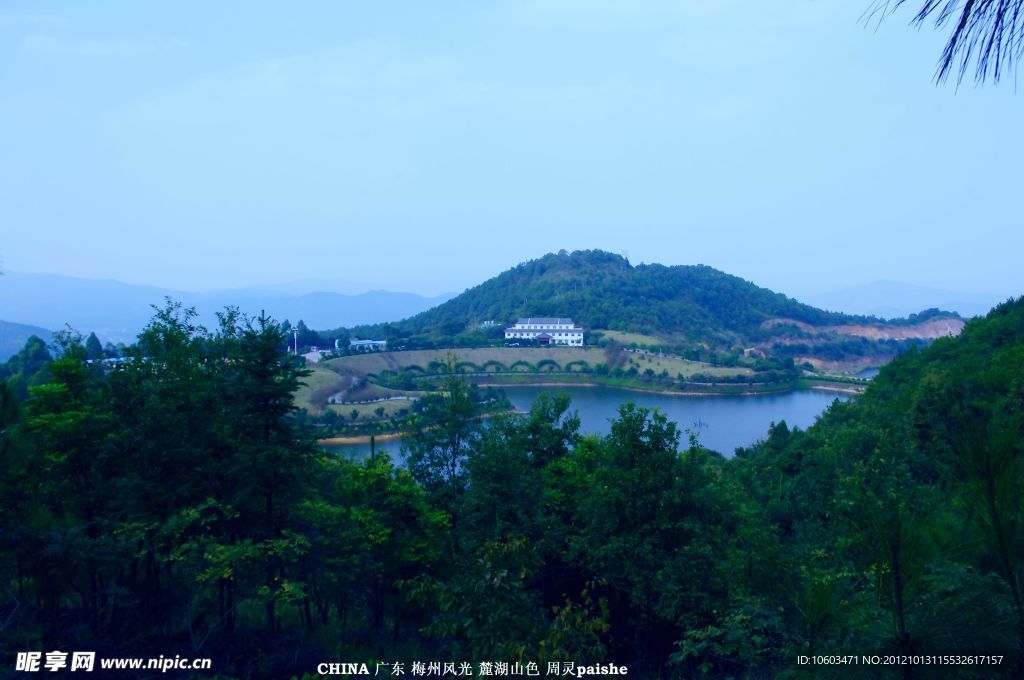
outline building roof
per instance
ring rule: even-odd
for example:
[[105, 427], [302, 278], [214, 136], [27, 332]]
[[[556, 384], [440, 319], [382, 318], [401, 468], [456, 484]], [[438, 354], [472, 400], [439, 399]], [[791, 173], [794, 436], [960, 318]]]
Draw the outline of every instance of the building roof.
[[583, 333], [584, 329], [578, 325], [570, 329], [550, 327], [541, 327], [529, 329], [510, 327], [505, 329], [505, 333], [532, 333], [537, 334], [541, 333], [564, 334], [579, 334]]
[[541, 325], [545, 326], [563, 324], [573, 324], [572, 318], [540, 317], [534, 318], [519, 318], [516, 325]]

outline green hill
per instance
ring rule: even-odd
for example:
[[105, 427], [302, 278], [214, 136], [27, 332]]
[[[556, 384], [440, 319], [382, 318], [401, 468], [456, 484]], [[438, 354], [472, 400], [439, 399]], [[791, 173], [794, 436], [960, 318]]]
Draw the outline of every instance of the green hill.
[[[520, 317], [554, 316], [571, 317], [589, 331], [608, 330], [641, 334], [661, 339], [666, 347], [681, 348], [698, 345], [727, 349], [759, 343], [777, 345], [780, 338], [802, 338], [804, 345], [821, 345], [821, 339], [810, 342], [807, 338], [835, 326], [861, 324], [901, 325], [871, 318], [824, 311], [704, 265], [670, 267], [657, 264], [632, 265], [622, 256], [600, 251], [559, 252], [517, 266], [432, 309], [397, 323], [355, 327], [350, 332], [353, 337], [384, 337], [395, 343], [414, 346], [442, 342], [458, 345], [501, 338], [502, 327]], [[902, 324], [956, 315], [932, 310]], [[477, 330], [483, 321], [494, 321], [496, 325], [486, 330]]]
[[[456, 334], [475, 322], [494, 319], [501, 324], [522, 316], [570, 316], [588, 328], [620, 330], [651, 334], [683, 333], [696, 338], [718, 333], [749, 331], [768, 318], [784, 317], [812, 324], [842, 323], [860, 319], [841, 314], [825, 312], [704, 265], [668, 267], [656, 264], [634, 266], [618, 255], [600, 251], [560, 252], [519, 265], [430, 310], [393, 325], [405, 334]], [[384, 330], [382, 325], [353, 329]]]
[[[760, 565], [765, 574], [789, 574], [782, 582], [756, 584], [751, 599], [775, 600], [785, 612], [780, 628], [793, 646], [832, 649], [884, 649], [893, 654], [951, 654], [980, 649], [1008, 656], [1000, 669], [989, 668], [961, 677], [1021, 677], [1024, 661], [1024, 420], [1024, 304], [1023, 298], [998, 306], [985, 318], [969, 321], [959, 337], [938, 340], [923, 351], [911, 351], [888, 364], [857, 401], [835, 405], [808, 431], [791, 431], [783, 424], [774, 427], [765, 442], [738, 453], [733, 463], [743, 484], [742, 496], [755, 503], [766, 522], [763, 535], [770, 537], [772, 559]], [[937, 669], [920, 677], [952, 677]]]

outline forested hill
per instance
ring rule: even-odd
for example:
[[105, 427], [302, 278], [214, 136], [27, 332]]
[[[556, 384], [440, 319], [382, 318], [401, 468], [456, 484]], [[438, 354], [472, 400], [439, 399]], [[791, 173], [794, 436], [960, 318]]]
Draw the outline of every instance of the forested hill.
[[517, 266], [469, 290], [439, 306], [400, 322], [353, 328], [352, 335], [375, 337], [454, 336], [471, 330], [483, 321], [495, 321], [498, 326], [526, 316], [569, 316], [589, 329], [608, 329], [672, 337], [682, 341], [701, 342], [742, 338], [756, 332], [763, 322], [777, 317], [814, 326], [873, 322], [878, 320], [824, 311], [707, 266], [665, 266], [657, 264], [631, 265], [624, 257], [601, 251], [559, 252]]
[[[892, 654], [954, 654], [985, 648], [987, 654], [1005, 654], [1001, 666], [961, 677], [1024, 677], [1024, 491], [1024, 302], [1023, 298], [997, 306], [986, 318], [969, 321], [960, 336], [938, 340], [923, 351], [910, 351], [888, 364], [857, 401], [833, 406], [815, 426], [803, 432], [776, 425], [766, 441], [737, 455], [733, 462], [744, 487], [743, 497], [756, 502], [768, 523], [762, 535], [770, 537], [776, 562], [757, 560], [765, 574], [787, 574], [788, 583], [762, 584], [748, 600], [804, 601], [800, 607], [786, 605], [789, 618], [779, 629], [792, 645], [815, 649], [885, 649]], [[788, 596], [792, 593], [815, 593], [815, 608], [806, 607], [808, 595]], [[950, 677], [939, 670], [920, 677]]]

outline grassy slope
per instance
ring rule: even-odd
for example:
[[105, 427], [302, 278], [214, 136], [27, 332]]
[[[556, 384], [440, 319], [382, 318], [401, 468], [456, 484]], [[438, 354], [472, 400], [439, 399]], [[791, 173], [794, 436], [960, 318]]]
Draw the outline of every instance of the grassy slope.
[[[471, 362], [475, 367], [465, 366], [467, 373], [509, 371], [536, 373], [530, 368], [516, 362], [525, 362], [534, 369], [545, 361], [553, 361], [557, 366], [547, 366], [548, 370], [579, 372], [581, 366], [573, 362], [586, 362], [590, 369], [610, 359], [605, 349], [552, 347], [545, 348], [523, 347], [496, 347], [449, 350], [420, 350], [373, 353], [337, 358], [326, 362], [331, 368], [343, 374], [369, 379], [385, 370], [403, 370], [418, 368], [428, 374], [431, 362], [443, 362], [450, 352], [458, 362]], [[672, 379], [681, 373], [686, 379], [698, 374], [713, 377], [752, 375], [754, 371], [745, 367], [726, 368], [677, 358], [632, 352], [621, 354], [623, 371], [634, 367], [641, 375], [649, 368], [659, 375], [665, 370]], [[499, 362], [502, 368], [492, 364], [487, 367], [487, 362]]]
[[310, 365], [311, 374], [305, 378], [295, 395], [295, 402], [297, 407], [306, 409], [311, 412], [318, 411], [322, 408], [322, 403], [315, 403], [314, 393], [329, 388], [341, 390], [345, 383], [345, 377], [327, 367], [316, 364]]
[[706, 363], [666, 357], [660, 357], [656, 354], [647, 354], [629, 353], [628, 363], [623, 368], [627, 370], [632, 366], [636, 367], [641, 374], [650, 367], [656, 374], [661, 374], [663, 370], [667, 371], [669, 376], [675, 378], [680, 372], [688, 379], [696, 374], [701, 374], [711, 377], [720, 377], [740, 375], [748, 376], [753, 375], [754, 371], [746, 367], [715, 367]]
[[[366, 380], [368, 374], [374, 371], [354, 370], [349, 366], [330, 368], [326, 363], [309, 366], [312, 372], [305, 380], [295, 395], [295, 403], [298, 408], [305, 409], [311, 413], [319, 413], [326, 405], [326, 397], [345, 390], [345, 401], [363, 401], [402, 396], [417, 396], [417, 393], [404, 392], [387, 388]], [[352, 388], [354, 380], [363, 383], [357, 388]], [[373, 362], [362, 362], [359, 366], [364, 366]], [[351, 357], [357, 359], [367, 359], [370, 357]]]
[[606, 339], [612, 340], [626, 346], [633, 344], [640, 346], [651, 346], [656, 347], [665, 344], [666, 339], [651, 335], [621, 331], [603, 330], [601, 332]]
[[352, 410], [359, 411], [359, 417], [355, 420], [360, 421], [379, 420], [375, 412], [379, 407], [384, 410], [384, 420], [399, 415], [399, 411], [411, 409], [412, 402], [407, 400], [391, 400], [381, 402], [365, 404], [328, 405], [328, 409], [337, 413], [347, 420], [351, 419]]

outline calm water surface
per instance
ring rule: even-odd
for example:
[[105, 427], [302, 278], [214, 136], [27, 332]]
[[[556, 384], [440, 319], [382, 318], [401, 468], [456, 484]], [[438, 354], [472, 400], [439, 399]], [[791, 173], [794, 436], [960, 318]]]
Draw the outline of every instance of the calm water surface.
[[[848, 397], [826, 392], [807, 390], [775, 395], [684, 397], [639, 393], [609, 388], [562, 388], [504, 387], [507, 397], [518, 410], [526, 411], [542, 391], [568, 392], [572, 400], [570, 410], [578, 411], [581, 421], [581, 432], [588, 434], [607, 434], [621, 404], [629, 400], [645, 408], [658, 408], [681, 428], [695, 431], [702, 445], [731, 457], [736, 447], [748, 446], [765, 437], [771, 423], [784, 421], [791, 427], [807, 428], [836, 398], [844, 402]], [[369, 454], [369, 444], [329, 448], [349, 456], [361, 457]], [[399, 457], [400, 441], [378, 444], [378, 451], [385, 450], [395, 458]], [[681, 443], [686, 443], [685, 434]]]
[[[788, 425], [806, 428], [837, 398], [837, 394], [808, 390], [761, 396], [732, 396], [678, 397], [639, 393], [606, 388], [566, 388], [572, 399], [571, 409], [577, 410], [581, 420], [581, 430], [585, 433], [608, 434], [612, 419], [617, 418], [619, 405], [629, 400], [642, 407], [659, 409], [682, 429], [689, 429], [696, 433], [702, 445], [731, 456], [737, 447], [748, 446], [765, 437], [771, 423], [785, 420]], [[505, 389], [507, 396], [518, 409], [526, 410], [542, 389], [536, 388]]]

